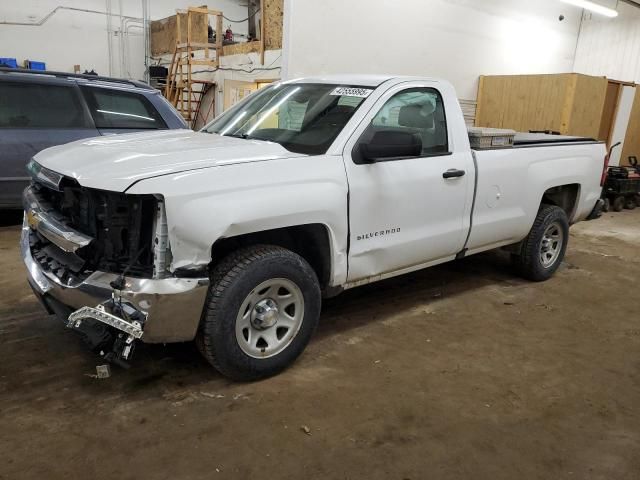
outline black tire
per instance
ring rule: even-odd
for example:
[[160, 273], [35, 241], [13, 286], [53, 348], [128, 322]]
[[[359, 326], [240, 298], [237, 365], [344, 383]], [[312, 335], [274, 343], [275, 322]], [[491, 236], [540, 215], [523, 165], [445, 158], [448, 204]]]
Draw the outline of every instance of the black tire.
[[636, 201], [634, 197], [635, 196], [630, 196], [625, 199], [624, 208], [630, 210], [634, 210], [636, 207]]
[[[528, 236], [522, 241], [520, 253], [512, 255], [512, 261], [518, 273], [525, 278], [532, 281], [544, 281], [548, 279], [556, 272], [564, 258], [568, 242], [569, 234], [569, 226], [566, 214], [561, 208], [555, 206], [543, 205], [540, 209]], [[545, 266], [541, 259], [541, 255], [545, 233], [551, 225], [556, 225], [562, 233], [561, 245], [558, 245], [559, 253], [553, 262], [549, 265]]]
[[614, 198], [612, 206], [614, 212], [621, 212], [624, 208], [625, 204], [625, 200], [624, 196], [618, 196]]
[[602, 212], [605, 213], [609, 212], [611, 208], [611, 203], [609, 198], [604, 198], [603, 209], [602, 207]]
[[[293, 363], [306, 347], [317, 326], [321, 308], [321, 294], [318, 279], [314, 271], [302, 257], [281, 247], [268, 245], [257, 245], [240, 249], [226, 257], [212, 272], [211, 281], [196, 344], [209, 363], [225, 376], [238, 381], [250, 381], [265, 378], [278, 373]], [[304, 301], [304, 311], [299, 329], [282, 351], [268, 358], [255, 358], [244, 352], [236, 336], [236, 322], [241, 307], [250, 294], [254, 294], [256, 288], [264, 282], [283, 278], [291, 282], [299, 289]]]

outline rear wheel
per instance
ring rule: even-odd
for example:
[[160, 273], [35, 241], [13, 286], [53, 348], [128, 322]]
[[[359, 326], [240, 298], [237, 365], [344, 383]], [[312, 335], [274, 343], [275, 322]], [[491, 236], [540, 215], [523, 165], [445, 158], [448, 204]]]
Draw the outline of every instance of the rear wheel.
[[316, 328], [320, 314], [321, 298], [319, 283], [316, 274], [305, 260], [291, 251], [275, 246], [258, 245], [236, 251], [215, 267], [203, 316], [196, 343], [207, 360], [224, 375], [233, 379], [243, 381], [260, 379], [276, 374], [291, 364], [303, 351]]
[[613, 203], [613, 211], [617, 212], [621, 212], [624, 208], [625, 204], [625, 198], [622, 196], [618, 196], [614, 198]]
[[566, 214], [560, 207], [546, 205], [540, 209], [529, 234], [522, 243], [520, 253], [512, 256], [513, 263], [521, 276], [533, 281], [543, 281], [549, 279], [559, 267], [565, 255], [569, 234], [569, 226]]

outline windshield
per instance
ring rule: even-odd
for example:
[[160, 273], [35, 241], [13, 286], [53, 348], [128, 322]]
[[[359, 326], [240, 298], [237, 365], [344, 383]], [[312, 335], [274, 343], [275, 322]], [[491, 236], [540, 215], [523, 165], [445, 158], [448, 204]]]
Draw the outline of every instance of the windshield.
[[359, 106], [373, 90], [356, 86], [345, 86], [322, 84], [279, 84], [261, 90], [235, 106], [203, 129], [206, 133], [216, 133], [220, 135], [263, 140], [276, 142], [292, 152], [310, 154], [324, 154]]

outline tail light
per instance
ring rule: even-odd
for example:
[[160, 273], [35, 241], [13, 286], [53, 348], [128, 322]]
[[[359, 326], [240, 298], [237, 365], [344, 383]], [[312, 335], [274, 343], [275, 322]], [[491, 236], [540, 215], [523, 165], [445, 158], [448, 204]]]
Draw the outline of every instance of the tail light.
[[607, 175], [608, 168], [610, 159], [610, 157], [609, 153], [607, 153], [604, 158], [604, 162], [600, 185], [602, 187], [604, 187]]

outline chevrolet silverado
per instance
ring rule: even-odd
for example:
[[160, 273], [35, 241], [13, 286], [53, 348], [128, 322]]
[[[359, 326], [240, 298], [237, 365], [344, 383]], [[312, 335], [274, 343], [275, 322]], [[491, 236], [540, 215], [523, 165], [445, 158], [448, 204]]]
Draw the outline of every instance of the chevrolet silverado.
[[507, 249], [519, 274], [533, 281], [547, 280], [559, 268], [567, 248], [570, 224], [600, 215], [602, 175], [607, 159], [604, 144], [587, 138], [523, 134], [471, 149], [468, 131], [452, 85], [444, 81], [427, 78], [349, 75], [280, 81], [247, 97], [198, 132], [183, 130], [149, 132], [83, 140], [39, 152], [28, 165], [32, 180], [23, 197], [25, 212], [21, 250], [32, 288], [47, 310], [60, 316], [69, 327], [82, 333], [92, 348], [113, 362], [126, 363], [137, 341], [152, 343], [195, 341], [206, 359], [223, 374], [242, 381], [272, 376], [292, 363], [302, 353], [318, 323], [322, 299], [347, 289], [500, 247]]

